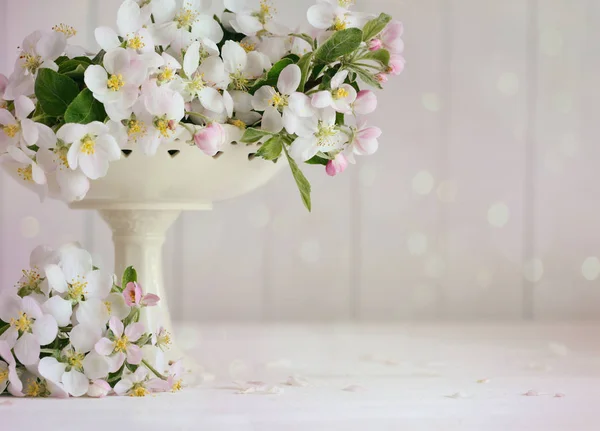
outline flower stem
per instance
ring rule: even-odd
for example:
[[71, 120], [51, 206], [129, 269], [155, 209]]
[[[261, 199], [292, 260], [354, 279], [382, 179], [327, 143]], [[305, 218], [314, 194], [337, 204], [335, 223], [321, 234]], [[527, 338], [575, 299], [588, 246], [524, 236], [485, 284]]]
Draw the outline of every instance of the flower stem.
[[145, 360], [143, 358], [142, 363], [159, 378], [163, 380], [167, 380], [167, 377], [166, 377], [160, 373]]
[[186, 111], [185, 114], [189, 116], [190, 115], [196, 116], [201, 118], [206, 122], [212, 122], [213, 120], [206, 116], [198, 112]]
[[5, 326], [1, 327], [0, 328], [0, 335], [2, 335], [10, 326], [11, 325], [7, 323]]
[[43, 353], [53, 354], [56, 353], [57, 350], [55, 349], [40, 349], [40, 352]]

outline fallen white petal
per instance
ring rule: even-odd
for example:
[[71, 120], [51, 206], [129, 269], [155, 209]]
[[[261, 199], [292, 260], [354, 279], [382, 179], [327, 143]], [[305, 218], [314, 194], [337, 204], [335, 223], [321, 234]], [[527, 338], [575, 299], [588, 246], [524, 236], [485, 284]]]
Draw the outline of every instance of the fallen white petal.
[[490, 382], [490, 379], [484, 378], [486, 379], [483, 379], [477, 380], [477, 383], [482, 384], [486, 384]]
[[305, 387], [309, 386], [309, 385], [308, 381], [300, 377], [296, 376], [290, 376], [286, 382], [285, 384], [289, 386], [301, 387]]

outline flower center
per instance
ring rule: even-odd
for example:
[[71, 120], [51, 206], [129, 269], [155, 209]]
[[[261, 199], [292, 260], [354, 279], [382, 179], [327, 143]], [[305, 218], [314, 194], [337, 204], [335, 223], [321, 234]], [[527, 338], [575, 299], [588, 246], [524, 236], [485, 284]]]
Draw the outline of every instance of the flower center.
[[199, 74], [201, 75], [196, 75], [188, 84], [188, 88], [190, 92], [196, 92], [200, 91], [206, 87], [206, 83], [204, 80], [204, 74]]
[[166, 330], [162, 330], [160, 334], [158, 335], [156, 344], [160, 347], [168, 347], [171, 343], [170, 333]]
[[261, 0], [260, 5], [260, 9], [255, 15], [258, 19], [261, 24], [264, 25], [273, 18], [276, 11], [269, 0]]
[[25, 395], [29, 397], [48, 397], [50, 394], [45, 381], [41, 382], [41, 383], [36, 380], [34, 381], [30, 381], [25, 391]]
[[19, 318], [17, 319], [11, 319], [10, 322], [11, 326], [13, 326], [19, 331], [22, 333], [30, 332], [32, 324], [33, 324], [33, 319], [30, 319], [27, 315], [27, 314], [21, 311], [19, 314]]
[[338, 2], [339, 6], [347, 8], [348, 7], [354, 4], [354, 0], [338, 0]]
[[237, 72], [230, 74], [231, 81], [231, 85], [234, 90], [247, 91], [249, 82], [248, 78], [246, 78], [243, 74], [241, 70], [238, 70]]
[[171, 390], [172, 388], [172, 392], [177, 392], [182, 390], [182, 380], [180, 379], [173, 383]]
[[339, 17], [336, 17], [334, 22], [333, 25], [333, 30], [338, 31], [340, 31], [346, 29], [348, 24], [346, 20]]
[[123, 335], [121, 337], [116, 340], [115, 339], [114, 348], [115, 352], [121, 352], [125, 353], [128, 345], [129, 345], [129, 342], [127, 336]]
[[75, 301], [80, 301], [87, 292], [85, 289], [89, 283], [82, 281], [76, 281], [68, 286], [67, 293], [68, 299]]
[[108, 314], [111, 315], [112, 313], [112, 303], [109, 301], [105, 301], [104, 303], [106, 307]]
[[70, 351], [72, 352], [67, 353], [67, 362], [71, 368], [73, 368], [79, 371], [83, 370], [83, 361], [85, 357], [85, 355], [81, 353], [78, 353], [74, 351]]
[[95, 142], [93, 138], [89, 135], [87, 135], [82, 139], [81, 152], [84, 154], [89, 156], [95, 154]]
[[341, 99], [345, 98], [349, 96], [349, 91], [344, 88], [339, 88], [333, 91], [333, 98], [337, 100], [337, 99]]
[[114, 91], [118, 91], [123, 87], [125, 83], [123, 79], [122, 74], [113, 75], [115, 74], [111, 75], [107, 82], [107, 86], [110, 90]]
[[19, 289], [18, 294], [22, 297], [27, 296], [34, 292], [40, 292], [39, 287], [41, 280], [41, 276], [36, 268], [31, 270], [23, 270], [21, 280], [16, 284]]
[[236, 119], [231, 121], [231, 124], [241, 129], [246, 129], [246, 125], [242, 120]]
[[4, 370], [0, 370], [0, 384], [4, 383], [8, 378], [8, 373], [9, 375], [8, 369]]
[[9, 124], [11, 125], [4, 126], [2, 130], [9, 137], [13, 139], [20, 130], [20, 128], [19, 124]]
[[285, 107], [288, 106], [288, 96], [282, 95], [281, 94], [276, 92], [269, 101], [269, 105], [270, 104], [274, 107], [280, 109]]
[[20, 59], [25, 59], [22, 67], [28, 71], [32, 74], [35, 74], [38, 69], [42, 64], [42, 62], [41, 57], [37, 55], [33, 55], [29, 53], [28, 53], [21, 55]]
[[134, 37], [129, 38], [127, 42], [127, 46], [128, 48], [137, 50], [141, 49], [145, 47], [145, 44], [142, 39], [139, 35], [135, 35]]
[[188, 8], [184, 8], [175, 16], [174, 20], [177, 22], [178, 28], [187, 28], [197, 21], [198, 17], [198, 12]]
[[131, 390], [129, 395], [132, 397], [143, 397], [149, 394], [149, 392], [147, 389], [140, 385], [136, 385]]
[[174, 74], [174, 70], [167, 66], [163, 70], [159, 75], [158, 73], [157, 79], [162, 82], [169, 81], [173, 80]]
[[144, 136], [146, 133], [146, 127], [144, 123], [140, 121], [136, 120], [129, 120], [127, 123], [127, 132], [129, 139], [133, 139], [135, 142], [139, 138]]
[[27, 167], [18, 168], [17, 171], [18, 175], [26, 182], [33, 182], [32, 165], [28, 165]]
[[332, 139], [336, 136], [338, 132], [335, 125], [330, 126], [324, 125], [321, 121], [319, 124], [317, 133], [315, 135], [317, 139], [318, 146], [328, 146], [332, 141]]
[[75, 36], [77, 33], [76, 29], [73, 27], [63, 23], [54, 26], [53, 25], [52, 30], [56, 32], [62, 33], [68, 38]]
[[170, 137], [173, 130], [172, 126], [170, 121], [165, 119], [166, 118], [157, 118], [154, 123], [154, 124], [156, 128], [160, 133], [163, 137], [168, 138]]
[[59, 168], [61, 169], [64, 167], [68, 167], [68, 161], [67, 157], [68, 149], [65, 147], [55, 147], [53, 151], [56, 157], [55, 162], [60, 165]]
[[240, 42], [240, 46], [248, 53], [256, 50], [256, 44], [249, 42]]

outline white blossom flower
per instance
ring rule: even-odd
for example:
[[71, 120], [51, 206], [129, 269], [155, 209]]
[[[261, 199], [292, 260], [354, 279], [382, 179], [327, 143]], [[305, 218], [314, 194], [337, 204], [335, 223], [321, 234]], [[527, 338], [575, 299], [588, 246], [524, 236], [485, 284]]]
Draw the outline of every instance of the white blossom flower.
[[21, 51], [15, 65], [15, 70], [9, 78], [3, 97], [6, 100], [13, 100], [22, 95], [28, 96], [34, 94], [34, 88], [35, 78], [39, 69], [46, 68], [58, 71], [58, 67], [54, 61], [65, 51], [67, 40], [64, 34], [52, 31], [36, 31], [28, 36], [23, 42], [21, 46]]
[[65, 201], [69, 202], [82, 200], [90, 189], [90, 183], [89, 178], [82, 172], [81, 167], [74, 170], [69, 167], [68, 158], [68, 153], [69, 147], [61, 141], [56, 144], [52, 149], [40, 148], [36, 155], [36, 159], [43, 168], [47, 174], [53, 174], [60, 189], [60, 194]]
[[289, 153], [295, 160], [303, 162], [310, 159], [320, 151], [325, 152], [340, 149], [347, 140], [347, 136], [341, 132], [338, 126], [336, 126], [336, 113], [331, 107], [317, 111], [317, 115], [300, 121], [295, 131], [298, 136], [295, 141], [291, 144]]
[[78, 322], [88, 324], [92, 326], [100, 326], [105, 325], [109, 318], [108, 310], [105, 301], [113, 285], [113, 280], [109, 273], [99, 270], [94, 270], [91, 255], [85, 250], [75, 245], [66, 245], [57, 251], [59, 258], [58, 264], [48, 264], [44, 269], [49, 285], [55, 292], [59, 293], [62, 300], [57, 299], [47, 305], [47, 309], [62, 323], [66, 322], [68, 317], [68, 308], [65, 303], [72, 307], [77, 306], [75, 314]]
[[101, 338], [101, 331], [99, 327], [81, 324], [73, 327], [69, 334], [70, 344], [62, 350], [58, 361], [55, 357], [46, 357], [41, 359], [38, 368], [40, 374], [45, 378], [62, 387], [71, 395], [75, 397], [83, 396], [88, 392], [90, 381], [106, 377], [109, 372], [109, 364], [105, 357], [92, 351], [96, 342]]
[[224, 62], [225, 70], [229, 78], [229, 86], [230, 90], [234, 90], [247, 91], [251, 81], [261, 76], [265, 70], [270, 69], [271, 65], [268, 59], [264, 54], [254, 51], [248, 52], [238, 43], [231, 41], [226, 41], [222, 50], [222, 57]]
[[285, 67], [279, 76], [276, 91], [273, 87], [267, 86], [260, 87], [256, 92], [252, 101], [253, 108], [258, 111], [264, 111], [262, 122], [262, 128], [273, 133], [279, 133], [285, 126], [289, 133], [295, 127], [296, 117], [310, 117], [315, 114], [310, 104], [310, 99], [303, 93], [296, 91], [301, 81], [301, 70], [297, 65], [292, 64]]
[[98, 354], [108, 357], [111, 365], [110, 372], [114, 372], [121, 368], [126, 359], [128, 364], [137, 365], [142, 361], [142, 352], [140, 346], [135, 344], [145, 332], [144, 324], [138, 323], [134, 323], [130, 324], [125, 328], [123, 324], [118, 318], [113, 316], [109, 322], [109, 326], [110, 330], [107, 337], [100, 339], [95, 345], [95, 350]]
[[307, 13], [308, 22], [317, 29], [328, 29], [338, 31], [353, 27], [362, 27], [366, 21], [366, 17], [362, 14], [349, 11], [348, 7], [353, 4], [353, 1], [345, 0], [323, 0], [310, 7]]
[[158, 85], [163, 85], [168, 84], [173, 81], [177, 74], [177, 73], [182, 67], [179, 61], [175, 58], [166, 52], [161, 55], [163, 59], [163, 65], [159, 67], [156, 73], [155, 77]]
[[110, 134], [110, 130], [105, 124], [96, 121], [85, 125], [81, 124], [69, 123], [60, 128], [57, 135], [59, 139], [66, 143], [71, 145], [68, 151], [67, 156], [69, 167], [74, 170], [80, 167], [82, 172], [89, 178], [94, 180], [105, 176], [108, 171], [109, 163], [118, 160], [121, 155], [120, 149], [116, 141]]
[[6, 390], [13, 396], [24, 396], [22, 392], [23, 388], [22, 382], [16, 370], [16, 362], [8, 344], [5, 340], [0, 340], [0, 395]]
[[23, 298], [9, 294], [4, 294], [0, 299], [0, 320], [10, 323], [10, 326], [1, 337], [14, 351], [17, 358], [23, 365], [34, 365], [39, 361], [40, 347], [50, 344], [55, 340], [58, 333], [58, 326], [54, 317], [49, 314], [44, 314], [38, 303], [32, 298], [28, 296]]
[[32, 100], [24, 96], [18, 96], [14, 102], [16, 115], [14, 117], [7, 109], [0, 109], [0, 151], [6, 150], [10, 146], [19, 146], [30, 155], [34, 154], [26, 148], [29, 146], [38, 145], [39, 147], [48, 148], [53, 146], [56, 142], [56, 137], [51, 129], [47, 126], [43, 124], [35, 122], [27, 117], [35, 110], [35, 105]]
[[250, 36], [256, 35], [258, 33], [269, 33], [279, 35], [289, 34], [289, 30], [274, 20], [276, 11], [269, 0], [265, 0], [255, 1], [253, 6], [248, 6], [247, 0], [224, 0], [224, 7], [235, 14], [228, 21], [229, 25], [237, 32]]
[[208, 39], [216, 43], [220, 42], [223, 37], [223, 31], [220, 25], [215, 21], [211, 15], [200, 13], [208, 8], [208, 2], [201, 0], [153, 0], [151, 4], [153, 16], [156, 23], [151, 29], [156, 43], [165, 46], [170, 45], [173, 50], [178, 51], [187, 47], [192, 41], [203, 39]]
[[139, 88], [146, 78], [150, 64], [146, 63], [134, 52], [119, 47], [105, 54], [103, 62], [104, 66], [92, 65], [86, 69], [84, 77], [85, 84], [93, 93], [95, 98], [103, 103], [109, 117], [116, 122], [129, 117], [132, 107], [139, 95]]
[[378, 138], [381, 136], [382, 132], [378, 127], [368, 127], [366, 120], [360, 119], [357, 126], [351, 128], [352, 133], [352, 137], [346, 152], [346, 157], [350, 163], [355, 163], [354, 155], [371, 155], [375, 153], [379, 146]]
[[[101, 48], [108, 52], [124, 45], [125, 48], [130, 49], [138, 53], [147, 52], [154, 52], [155, 48], [153, 40], [149, 30], [143, 27], [150, 22], [150, 8], [141, 8], [134, 0], [125, 0], [121, 5], [117, 14], [117, 21], [118, 33], [109, 27], [98, 27], [95, 31], [95, 38]], [[119, 36], [124, 39], [122, 43]]]
[[121, 396], [128, 395], [132, 397], [143, 397], [151, 393], [148, 387], [149, 382], [156, 383], [148, 378], [148, 369], [139, 366], [135, 372], [127, 375], [115, 385], [114, 390], [116, 394]]
[[32, 398], [45, 398], [49, 397], [58, 398], [68, 398], [69, 395], [62, 385], [56, 384], [49, 380], [42, 377], [39, 373], [36, 367], [29, 367], [22, 371], [21, 379], [23, 383], [23, 390], [22, 392], [24, 396]]
[[316, 108], [322, 109], [331, 106], [338, 112], [346, 114], [352, 112], [352, 105], [355, 101], [357, 97], [357, 92], [350, 84], [343, 84], [348, 75], [348, 70], [343, 70], [336, 73], [330, 81], [331, 90], [323, 90], [316, 93], [312, 96], [312, 105]]

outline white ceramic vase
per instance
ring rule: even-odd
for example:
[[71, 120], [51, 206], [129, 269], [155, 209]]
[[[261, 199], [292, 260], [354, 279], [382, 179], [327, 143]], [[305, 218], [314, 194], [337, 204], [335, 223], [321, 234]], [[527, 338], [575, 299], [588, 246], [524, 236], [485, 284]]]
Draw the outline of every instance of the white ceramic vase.
[[[147, 156], [135, 150], [124, 150], [121, 160], [112, 163], [106, 177], [92, 182], [90, 190], [85, 199], [68, 205], [73, 209], [97, 210], [112, 229], [115, 252], [115, 273], [120, 276], [127, 266], [134, 266], [145, 293], [156, 293], [161, 299], [158, 306], [144, 309], [141, 319], [152, 332], [161, 326], [173, 334], [168, 305], [168, 288], [164, 284], [162, 266], [162, 249], [168, 229], [183, 211], [212, 210], [213, 203], [239, 196], [260, 187], [276, 175], [287, 163], [281, 159], [276, 163], [260, 159], [250, 160], [258, 146], [233, 142], [225, 146], [220, 154], [214, 157], [207, 156], [196, 147], [183, 144], [160, 148], [156, 156]], [[166, 359], [179, 359], [184, 353], [178, 348], [176, 333]]]

